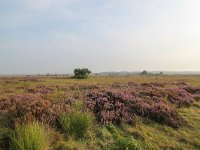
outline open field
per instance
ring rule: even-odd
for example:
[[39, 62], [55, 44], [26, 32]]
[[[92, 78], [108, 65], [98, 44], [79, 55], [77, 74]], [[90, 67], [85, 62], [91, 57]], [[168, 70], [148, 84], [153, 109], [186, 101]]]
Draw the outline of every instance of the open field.
[[[32, 142], [16, 142], [15, 138], [19, 139], [23, 137], [30, 138], [26, 133], [33, 134], [32, 127], [41, 133], [34, 132], [34, 135], [43, 139], [44, 143], [40, 143], [41, 147], [32, 147], [33, 150], [58, 149], [56, 150], [75, 149], [144, 149], [150, 150], [159, 149], [174, 150], [178, 149], [183, 150], [196, 150], [200, 149], [200, 76], [177, 76], [139, 76], [117, 77], [93, 77], [83, 80], [73, 79], [65, 77], [0, 77], [0, 149], [14, 149], [12, 150], [28, 149], [24, 145]], [[20, 134], [24, 132], [23, 136]]]

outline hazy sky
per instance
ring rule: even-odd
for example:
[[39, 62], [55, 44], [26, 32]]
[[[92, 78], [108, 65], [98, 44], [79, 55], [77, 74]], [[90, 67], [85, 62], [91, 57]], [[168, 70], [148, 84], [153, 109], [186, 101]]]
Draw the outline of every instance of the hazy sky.
[[149, 70], [193, 71], [200, 71], [200, 0], [0, 0], [0, 74], [61, 73], [71, 73], [75, 67], [87, 67], [94, 72], [109, 71], [139, 71], [144, 69]]

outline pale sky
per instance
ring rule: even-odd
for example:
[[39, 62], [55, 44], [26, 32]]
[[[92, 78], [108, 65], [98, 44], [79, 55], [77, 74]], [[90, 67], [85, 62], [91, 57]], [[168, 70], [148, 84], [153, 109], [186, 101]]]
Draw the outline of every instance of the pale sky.
[[72, 73], [74, 68], [79, 67], [87, 67], [94, 72], [113, 71], [139, 71], [143, 70], [156, 71], [200, 71], [200, 0], [0, 0], [0, 74], [65, 73]]

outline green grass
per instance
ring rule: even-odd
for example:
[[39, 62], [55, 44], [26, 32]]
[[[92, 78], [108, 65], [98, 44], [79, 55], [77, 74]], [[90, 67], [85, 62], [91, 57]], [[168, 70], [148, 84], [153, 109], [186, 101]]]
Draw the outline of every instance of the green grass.
[[48, 149], [50, 145], [48, 132], [45, 127], [45, 126], [37, 122], [33, 122], [35, 123], [24, 124], [26, 125], [21, 125], [17, 126], [15, 130], [10, 132], [10, 136], [9, 134], [10, 140], [10, 150], [46, 150]]
[[[179, 110], [180, 114], [187, 120], [189, 126], [185, 126], [179, 129], [174, 129], [164, 125], [162, 125], [152, 122], [149, 123], [139, 122], [134, 126], [125, 125], [121, 127], [123, 130], [125, 135], [129, 135], [134, 137], [136, 139], [141, 143], [146, 144], [143, 146], [148, 146], [149, 149], [181, 149], [186, 150], [190, 149], [195, 150], [199, 150], [200, 148], [200, 120], [199, 116], [200, 112], [200, 109], [193, 105], [192, 107], [188, 108], [184, 108]], [[196, 102], [197, 104], [195, 105], [200, 105], [200, 102]]]
[[86, 148], [86, 146], [80, 142], [77, 141], [72, 139], [67, 140], [69, 141], [63, 141], [59, 142], [55, 148], [57, 150], [85, 150]]
[[137, 142], [133, 137], [129, 136], [125, 136], [121, 134], [120, 133], [116, 127], [112, 125], [110, 125], [107, 127], [110, 132], [111, 132], [113, 136], [114, 142], [111, 146], [110, 149], [120, 150], [124, 149], [122, 150], [139, 150], [140, 148], [140, 147]]
[[59, 119], [59, 122], [61, 126], [62, 130], [67, 137], [71, 136], [75, 136], [77, 138], [82, 138], [86, 135], [88, 130], [92, 127], [93, 122], [93, 118], [90, 113], [85, 113], [78, 111], [70, 113], [62, 114]]

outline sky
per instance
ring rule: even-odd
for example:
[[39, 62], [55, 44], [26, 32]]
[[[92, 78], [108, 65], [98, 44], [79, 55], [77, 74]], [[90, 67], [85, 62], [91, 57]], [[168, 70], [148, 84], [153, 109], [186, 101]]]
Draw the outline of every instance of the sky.
[[200, 0], [0, 0], [0, 74], [35, 74], [42, 73], [72, 73], [75, 68], [87, 67], [93, 72], [116, 71], [138, 71], [142, 70], [155, 71], [200, 71]]

